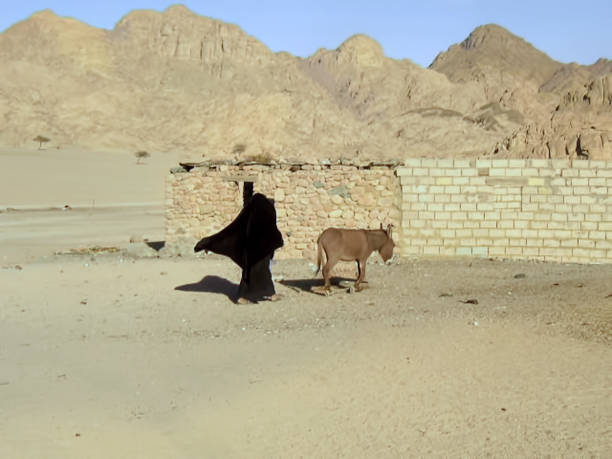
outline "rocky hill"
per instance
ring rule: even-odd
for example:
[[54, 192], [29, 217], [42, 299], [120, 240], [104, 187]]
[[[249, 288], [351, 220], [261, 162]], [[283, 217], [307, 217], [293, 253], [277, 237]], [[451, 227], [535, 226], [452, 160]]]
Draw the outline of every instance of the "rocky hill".
[[75, 20], [59, 17], [47, 9], [0, 33], [0, 146], [13, 147], [33, 146], [32, 138], [40, 134], [51, 138], [51, 147], [74, 147], [91, 150], [175, 151], [192, 160], [230, 158], [278, 159], [447, 157], [569, 157], [612, 158], [612, 62], [604, 58], [590, 66], [559, 63], [499, 26], [487, 25], [475, 29], [467, 39], [440, 54], [427, 70], [408, 60], [396, 60], [386, 57], [377, 41], [361, 34], [349, 38], [335, 50], [321, 49], [305, 60], [286, 53], [275, 53], [237, 26], [199, 16], [182, 6], [172, 6], [162, 13], [144, 10], [129, 13], [111, 30], [98, 29]]

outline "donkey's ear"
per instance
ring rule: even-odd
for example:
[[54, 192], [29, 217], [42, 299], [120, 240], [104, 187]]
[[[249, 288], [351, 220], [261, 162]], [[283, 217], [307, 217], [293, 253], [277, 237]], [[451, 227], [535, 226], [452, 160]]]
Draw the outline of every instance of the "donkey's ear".
[[392, 230], [393, 226], [394, 225], [390, 224], [387, 226], [386, 233], [387, 233], [390, 238], [391, 236]]
[[381, 221], [380, 225], [380, 229], [383, 230], [383, 224]]

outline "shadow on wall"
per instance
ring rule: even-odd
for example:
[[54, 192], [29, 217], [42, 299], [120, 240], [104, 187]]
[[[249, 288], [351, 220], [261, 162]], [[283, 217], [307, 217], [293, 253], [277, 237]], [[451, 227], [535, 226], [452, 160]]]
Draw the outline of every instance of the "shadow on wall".
[[175, 290], [193, 292], [204, 292], [222, 294], [226, 295], [233, 303], [235, 301], [238, 289], [238, 285], [218, 276], [206, 276], [198, 282], [189, 284], [186, 284], [175, 287]]

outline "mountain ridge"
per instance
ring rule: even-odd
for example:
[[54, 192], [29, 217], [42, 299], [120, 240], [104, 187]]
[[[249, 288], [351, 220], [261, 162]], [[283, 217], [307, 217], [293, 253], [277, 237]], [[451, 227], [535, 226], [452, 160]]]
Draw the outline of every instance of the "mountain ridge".
[[90, 150], [123, 150], [178, 151], [188, 159], [241, 157], [300, 158], [366, 157], [376, 159], [418, 156], [451, 157], [575, 157], [612, 158], [612, 113], [609, 101], [612, 62], [603, 57], [590, 66], [559, 63], [501, 26], [488, 24], [475, 29], [465, 40], [440, 53], [427, 69], [407, 59], [397, 60], [385, 56], [378, 41], [361, 33], [351, 36], [334, 50], [321, 49], [305, 59], [283, 52], [275, 53], [238, 26], [199, 15], [179, 4], [162, 11], [136, 10], [124, 15], [112, 29], [99, 29], [70, 18], [62, 18], [49, 10], [39, 12], [0, 33], [0, 57], [7, 63], [0, 70], [0, 145], [19, 147], [30, 145], [37, 134], [48, 136], [56, 147], [72, 146]]

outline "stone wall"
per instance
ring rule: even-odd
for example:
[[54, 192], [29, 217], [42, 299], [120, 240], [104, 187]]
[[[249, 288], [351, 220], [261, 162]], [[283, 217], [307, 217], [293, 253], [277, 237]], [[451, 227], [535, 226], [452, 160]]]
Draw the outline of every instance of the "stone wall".
[[285, 245], [275, 256], [281, 258], [306, 258], [314, 261], [316, 257], [316, 240], [321, 231], [328, 227], [365, 228], [379, 228], [381, 223], [385, 225], [391, 223], [397, 228], [400, 222], [401, 190], [393, 165], [313, 164], [229, 164], [209, 163], [187, 170], [178, 167], [168, 176], [166, 190], [166, 245], [176, 245], [185, 242], [187, 246], [204, 236], [217, 232], [233, 220], [242, 207], [242, 190], [245, 182], [254, 182], [254, 192], [260, 192], [274, 199], [277, 213], [277, 224], [284, 237]]
[[401, 253], [405, 255], [465, 255], [542, 260], [559, 262], [612, 263], [612, 161], [564, 160], [455, 160], [411, 159], [404, 162], [405, 167], [397, 168], [402, 190]]
[[292, 164], [270, 165], [210, 164], [187, 171], [181, 168], [168, 177], [166, 211], [166, 241], [170, 244], [183, 240], [192, 241], [220, 230], [238, 214], [242, 205], [242, 188], [245, 181], [254, 181], [254, 189], [275, 199], [279, 227], [285, 239], [285, 247], [278, 252], [279, 257], [302, 257], [315, 260], [315, 240], [323, 229], [330, 226], [372, 228], [391, 223], [396, 226], [395, 239], [399, 256], [475, 256], [526, 259], [561, 262], [612, 263], [612, 161], [408, 159], [402, 165]]

